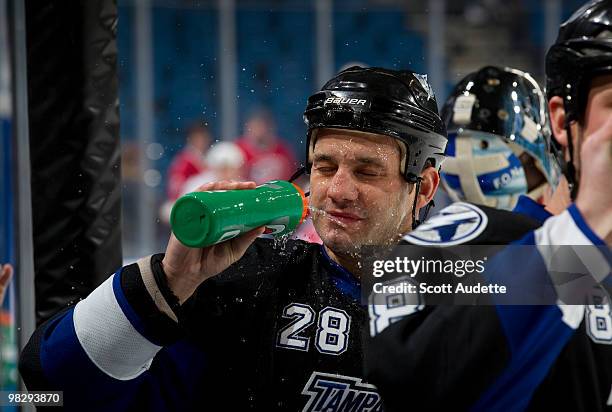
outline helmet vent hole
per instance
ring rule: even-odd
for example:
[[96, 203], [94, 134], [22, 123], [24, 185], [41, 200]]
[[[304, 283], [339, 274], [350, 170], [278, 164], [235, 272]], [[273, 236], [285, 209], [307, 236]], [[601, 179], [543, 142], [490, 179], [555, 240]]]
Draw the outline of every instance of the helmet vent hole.
[[488, 149], [489, 145], [489, 142], [485, 140], [481, 140], [480, 144], [480, 148], [483, 150], [484, 150]]

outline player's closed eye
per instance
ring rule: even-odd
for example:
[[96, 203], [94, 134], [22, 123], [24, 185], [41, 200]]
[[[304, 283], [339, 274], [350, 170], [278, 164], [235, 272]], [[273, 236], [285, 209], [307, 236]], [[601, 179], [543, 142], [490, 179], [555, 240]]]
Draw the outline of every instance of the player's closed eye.
[[315, 166], [315, 170], [320, 173], [323, 174], [327, 174], [334, 173], [337, 169], [336, 167], [332, 166]]
[[362, 176], [367, 178], [370, 177], [376, 177], [383, 176], [386, 174], [381, 170], [373, 170], [367, 169], [369, 170], [359, 170], [355, 173], [359, 176]]

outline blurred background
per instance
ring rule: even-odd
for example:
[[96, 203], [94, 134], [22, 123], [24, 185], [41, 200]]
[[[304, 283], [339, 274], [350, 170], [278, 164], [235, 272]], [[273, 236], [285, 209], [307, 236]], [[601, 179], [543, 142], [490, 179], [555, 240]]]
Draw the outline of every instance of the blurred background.
[[[355, 64], [413, 70], [428, 74], [440, 106], [453, 85], [469, 72], [488, 64], [507, 65], [529, 72], [542, 82], [545, 50], [555, 39], [560, 22], [581, 4], [581, 0], [453, 0], [405, 1], [383, 0], [284, 0], [176, 1], [156, 0], [118, 0], [118, 56], [123, 182], [123, 257], [129, 259], [164, 247], [168, 231], [164, 218], [169, 213], [163, 202], [175, 199], [182, 191], [178, 188], [188, 177], [207, 167], [205, 159], [202, 165], [188, 165], [183, 151], [188, 145], [189, 131], [199, 124], [204, 125], [206, 137], [199, 152], [204, 160], [208, 146], [218, 140], [235, 141], [248, 135], [253, 128], [269, 129], [270, 139], [278, 139], [298, 162], [303, 159], [305, 127], [301, 118], [306, 99], [338, 70]], [[259, 167], [275, 169], [264, 175], [273, 178], [288, 178], [286, 170], [268, 161], [261, 160]], [[249, 124], [249, 120], [263, 114], [261, 125]], [[257, 178], [257, 172], [247, 172], [242, 178]], [[220, 157], [231, 163], [230, 154], [220, 153]]]
[[[560, 22], [584, 2], [577, 0], [199, 0], [125, 0], [51, 1], [0, 0], [0, 258], [0, 264], [11, 262], [17, 269], [0, 309], [0, 390], [18, 389], [17, 355], [36, 325], [85, 296], [122, 263], [163, 250], [169, 234], [168, 215], [175, 198], [205, 182], [223, 179], [286, 180], [303, 161], [305, 129], [301, 116], [308, 96], [339, 70], [352, 65], [381, 66], [427, 73], [441, 107], [452, 86], [469, 72], [489, 64], [510, 66], [529, 72], [542, 83], [545, 50], [555, 39]], [[316, 235], [306, 223], [297, 236], [317, 242]]]

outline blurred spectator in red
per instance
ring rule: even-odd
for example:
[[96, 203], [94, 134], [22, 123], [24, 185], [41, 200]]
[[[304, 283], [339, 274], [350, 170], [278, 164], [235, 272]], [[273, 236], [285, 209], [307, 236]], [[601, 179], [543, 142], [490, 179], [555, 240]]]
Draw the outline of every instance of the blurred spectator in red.
[[8, 285], [10, 280], [12, 276], [13, 270], [10, 264], [0, 265], [0, 306], [2, 305], [6, 291], [8, 290]]
[[206, 122], [198, 122], [193, 124], [187, 129], [186, 138], [186, 145], [173, 159], [168, 171], [168, 187], [167, 185], [168, 200], [173, 201], [177, 199], [181, 194], [182, 187], [187, 179], [204, 171], [205, 170], [204, 155], [208, 149], [212, 139]]
[[[244, 180], [243, 170], [244, 162], [244, 156], [241, 149], [235, 143], [222, 141], [213, 144], [206, 154], [205, 159], [206, 169], [202, 172], [192, 176], [185, 180], [179, 191], [179, 196], [194, 191], [200, 186], [209, 182], [227, 180]], [[159, 212], [161, 221], [165, 223], [169, 222], [170, 215], [175, 199], [168, 199], [161, 207]]]
[[260, 109], [251, 114], [245, 124], [244, 135], [239, 138], [236, 143], [243, 151], [245, 158], [246, 179], [254, 181], [259, 184], [270, 180], [290, 178], [297, 166], [292, 151], [276, 134], [274, 120], [270, 112], [264, 109]]
[[194, 191], [200, 186], [206, 183], [217, 181], [230, 180], [244, 180], [243, 172], [244, 162], [244, 156], [241, 149], [235, 143], [222, 141], [213, 144], [210, 148], [205, 157], [206, 170], [200, 174], [190, 177], [185, 183], [182, 188], [182, 194], [188, 193]]

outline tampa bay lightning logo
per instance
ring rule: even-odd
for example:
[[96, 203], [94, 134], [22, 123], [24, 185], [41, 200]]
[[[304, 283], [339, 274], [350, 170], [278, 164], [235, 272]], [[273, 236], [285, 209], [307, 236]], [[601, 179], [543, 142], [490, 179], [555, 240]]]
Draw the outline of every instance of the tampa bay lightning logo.
[[462, 202], [457, 202], [448, 206], [422, 224], [416, 229], [403, 237], [404, 240], [412, 244], [430, 246], [451, 246], [465, 243], [476, 238], [486, 229], [488, 222], [487, 216], [481, 209], [474, 205]]

